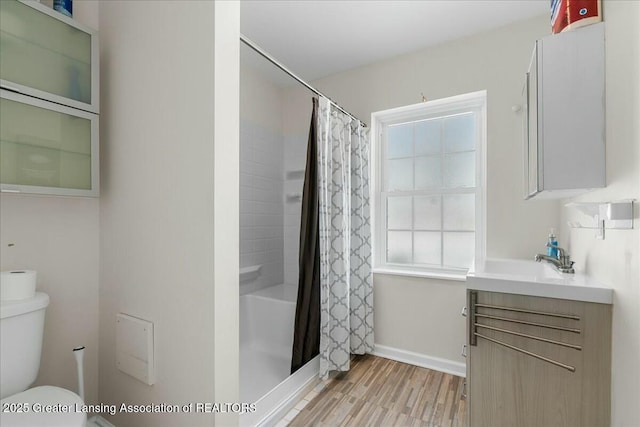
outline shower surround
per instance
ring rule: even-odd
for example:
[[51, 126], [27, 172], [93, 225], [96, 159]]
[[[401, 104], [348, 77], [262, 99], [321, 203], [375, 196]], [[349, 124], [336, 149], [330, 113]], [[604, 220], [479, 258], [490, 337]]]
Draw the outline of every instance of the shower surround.
[[240, 397], [243, 402], [256, 403], [257, 412], [241, 416], [240, 425], [261, 425], [289, 408], [293, 403], [292, 396], [296, 396], [317, 379], [318, 361], [309, 364], [295, 374], [290, 374], [298, 279], [298, 270], [301, 197], [311, 107], [308, 93], [277, 86], [261, 71], [251, 67], [244, 61], [241, 68], [240, 173], [240, 268], [261, 266], [257, 275], [240, 277]]
[[240, 268], [261, 265], [260, 274], [253, 280], [241, 281], [240, 286], [241, 295], [284, 282], [284, 263], [283, 259], [284, 245], [283, 164], [283, 141], [282, 134], [261, 124], [241, 119], [240, 132]]

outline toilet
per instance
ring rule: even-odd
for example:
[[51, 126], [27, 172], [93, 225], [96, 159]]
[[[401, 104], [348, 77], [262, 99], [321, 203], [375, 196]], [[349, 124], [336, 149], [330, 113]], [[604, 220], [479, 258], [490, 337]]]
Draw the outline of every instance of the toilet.
[[61, 387], [45, 386], [29, 388], [36, 378], [39, 370], [44, 329], [45, 311], [49, 303], [49, 295], [38, 292], [31, 298], [16, 300], [2, 301], [0, 309], [0, 396], [2, 407], [0, 411], [0, 425], [6, 427], [85, 427], [87, 422], [86, 412], [81, 411], [84, 403], [78, 395]]

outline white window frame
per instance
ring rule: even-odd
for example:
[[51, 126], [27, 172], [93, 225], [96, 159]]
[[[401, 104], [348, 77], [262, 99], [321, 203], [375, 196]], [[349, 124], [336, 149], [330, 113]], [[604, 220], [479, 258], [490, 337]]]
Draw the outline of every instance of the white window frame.
[[487, 128], [487, 94], [485, 90], [455, 96], [382, 111], [374, 112], [371, 117], [371, 186], [373, 266], [373, 273], [436, 278], [462, 281], [466, 279], [467, 270], [408, 265], [386, 264], [386, 214], [384, 207], [382, 192], [384, 188], [383, 164], [384, 160], [384, 130], [387, 126], [400, 123], [421, 120], [472, 111], [477, 113], [476, 166], [476, 183], [475, 192], [476, 196], [475, 215], [475, 245], [474, 264], [481, 264], [486, 257], [486, 177], [487, 161], [486, 150]]

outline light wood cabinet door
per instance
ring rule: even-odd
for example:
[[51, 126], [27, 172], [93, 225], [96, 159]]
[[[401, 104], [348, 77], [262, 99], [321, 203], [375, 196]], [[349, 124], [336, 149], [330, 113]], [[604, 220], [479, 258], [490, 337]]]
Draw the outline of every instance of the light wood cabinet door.
[[477, 292], [475, 304], [470, 304], [468, 371], [469, 427], [561, 427], [607, 426], [610, 422], [610, 353], [611, 305], [487, 292]]

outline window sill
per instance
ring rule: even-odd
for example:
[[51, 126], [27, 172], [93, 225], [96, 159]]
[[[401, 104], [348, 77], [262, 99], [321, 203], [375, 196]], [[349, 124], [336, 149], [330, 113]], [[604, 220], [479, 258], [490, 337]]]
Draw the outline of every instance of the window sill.
[[373, 274], [379, 274], [426, 278], [466, 282], [466, 273], [461, 272], [457, 273], [451, 272], [422, 271], [385, 268], [373, 268]]

